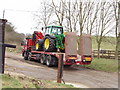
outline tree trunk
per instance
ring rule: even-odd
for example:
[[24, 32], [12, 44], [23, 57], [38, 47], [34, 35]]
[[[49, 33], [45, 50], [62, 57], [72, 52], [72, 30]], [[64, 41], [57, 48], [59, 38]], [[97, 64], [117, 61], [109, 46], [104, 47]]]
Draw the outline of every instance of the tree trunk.
[[100, 56], [100, 43], [98, 43], [98, 55], [97, 57], [99, 60]]
[[118, 60], [118, 38], [116, 36], [116, 46], [115, 55], [115, 59]]
[[[120, 33], [119, 33], [117, 41], [117, 50], [119, 53], [120, 49]], [[120, 60], [120, 57], [118, 55], [118, 60]]]

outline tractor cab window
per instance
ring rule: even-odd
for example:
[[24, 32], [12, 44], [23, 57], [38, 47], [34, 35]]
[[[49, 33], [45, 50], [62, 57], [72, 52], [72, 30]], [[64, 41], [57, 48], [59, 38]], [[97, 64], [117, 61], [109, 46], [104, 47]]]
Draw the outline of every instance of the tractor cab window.
[[50, 34], [50, 28], [48, 26], [45, 31], [45, 34]]
[[52, 33], [57, 34], [57, 29], [55, 28], [53, 28]]
[[52, 31], [52, 33], [57, 34], [58, 34], [58, 35], [63, 33], [63, 29], [62, 28], [54, 27]]
[[58, 28], [58, 34], [63, 34], [63, 29], [62, 28]]

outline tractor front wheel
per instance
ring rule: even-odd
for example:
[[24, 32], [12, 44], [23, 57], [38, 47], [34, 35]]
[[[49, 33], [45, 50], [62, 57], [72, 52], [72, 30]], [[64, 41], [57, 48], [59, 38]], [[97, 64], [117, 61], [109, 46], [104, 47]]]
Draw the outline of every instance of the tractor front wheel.
[[44, 42], [44, 51], [49, 52], [56, 52], [57, 50], [55, 44], [55, 39], [53, 39], [49, 37], [45, 37]]
[[42, 39], [38, 39], [40, 40], [36, 41], [36, 43], [35, 47], [36, 51], [42, 51], [43, 49], [43, 40]]

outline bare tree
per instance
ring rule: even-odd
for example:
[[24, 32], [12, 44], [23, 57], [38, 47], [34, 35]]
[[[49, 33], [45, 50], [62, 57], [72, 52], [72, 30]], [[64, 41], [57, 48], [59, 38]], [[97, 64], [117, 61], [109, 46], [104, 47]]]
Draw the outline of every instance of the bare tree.
[[57, 2], [57, 6], [53, 0], [52, 1], [52, 5], [50, 5], [54, 10], [56, 17], [57, 15], [57, 20], [60, 26], [64, 25], [63, 24], [64, 16], [65, 11], [64, 13], [64, 2], [66, 2], [61, 0], [59, 4]]
[[115, 0], [113, 0], [112, 6], [113, 6], [114, 15], [115, 19], [115, 29], [116, 41], [116, 53], [115, 54], [117, 60], [118, 58], [118, 43], [117, 45], [118, 37], [118, 28], [119, 20], [118, 22], [119, 17], [118, 10], [118, 2]]
[[68, 0], [70, 1], [66, 3], [65, 6], [65, 15], [67, 22], [67, 26], [70, 32], [78, 31], [76, 30], [78, 19], [78, 14], [79, 16], [78, 9], [78, 4], [77, 0], [76, 1], [71, 3], [70, 0]]
[[98, 2], [100, 9], [97, 15], [96, 24], [96, 41], [98, 45], [98, 58], [100, 58], [100, 49], [103, 38], [105, 35], [112, 31], [113, 30], [109, 30], [111, 29], [109, 28], [112, 22], [113, 18], [112, 14], [111, 13], [111, 8], [110, 10], [111, 6], [109, 2], [100, 2], [99, 4]]
[[88, 2], [87, 7], [89, 13], [87, 17], [86, 24], [87, 35], [88, 34], [90, 34], [91, 35], [93, 31], [94, 28], [95, 30], [95, 24], [94, 24], [97, 17], [97, 14], [100, 8], [100, 7], [97, 6], [99, 5], [94, 3], [96, 2]]
[[[119, 18], [118, 23], [119, 21], [118, 28], [119, 28], [118, 33], [117, 44], [118, 48], [117, 46], [117, 51], [120, 51], [120, 2], [118, 2], [118, 20]], [[120, 60], [120, 57], [118, 55], [118, 60]], [[120, 62], [119, 63], [120, 65]]]
[[84, 30], [85, 32], [87, 29], [87, 33], [88, 31], [91, 35], [93, 27], [97, 14], [97, 9], [94, 15], [93, 12], [94, 7], [95, 9], [94, 2], [89, 2], [91, 1], [87, 2], [83, 2], [79, 1], [79, 22], [80, 32], [81, 36]]
[[35, 17], [37, 21], [38, 25], [40, 25], [40, 24], [44, 26], [44, 27], [48, 26], [51, 22], [50, 23], [51, 16], [53, 12], [52, 13], [52, 8], [48, 5], [50, 4], [46, 2], [42, 2], [41, 5], [42, 6], [39, 12], [37, 13], [35, 13]]

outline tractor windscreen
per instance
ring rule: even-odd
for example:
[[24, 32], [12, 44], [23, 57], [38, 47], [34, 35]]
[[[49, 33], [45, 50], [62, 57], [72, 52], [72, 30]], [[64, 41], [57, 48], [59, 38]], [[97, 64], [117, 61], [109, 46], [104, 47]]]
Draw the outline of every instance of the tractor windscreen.
[[61, 27], [53, 27], [52, 33], [56, 34], [60, 35], [58, 34], [63, 34], [63, 28]]

